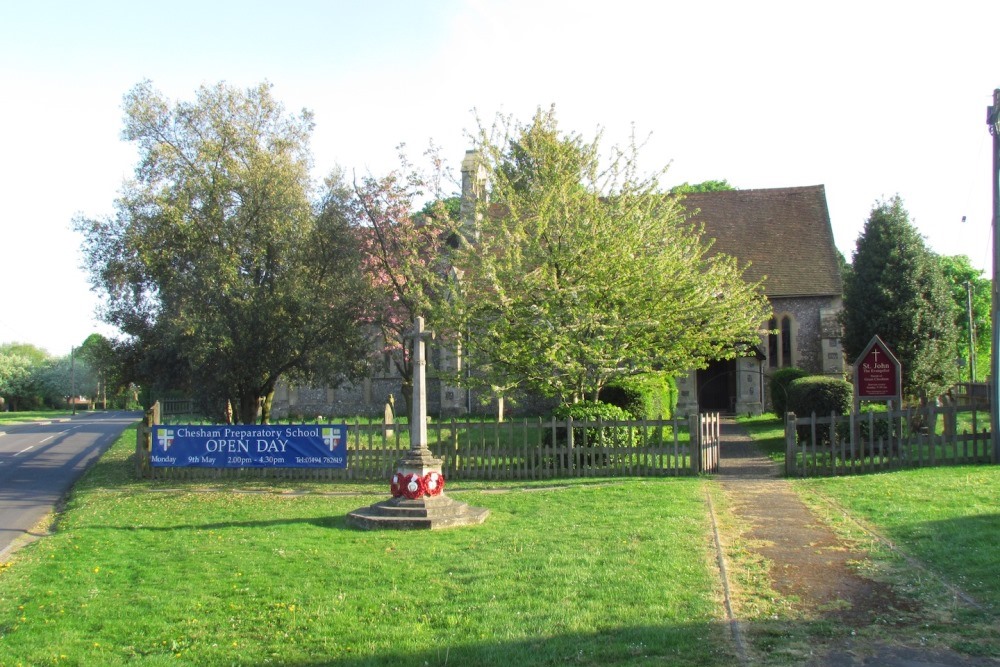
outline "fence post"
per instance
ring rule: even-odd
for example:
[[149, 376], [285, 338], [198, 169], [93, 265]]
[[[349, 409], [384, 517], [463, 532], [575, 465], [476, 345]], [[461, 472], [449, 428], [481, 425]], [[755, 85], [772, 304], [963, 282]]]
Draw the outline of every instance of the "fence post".
[[791, 476], [794, 466], [796, 454], [796, 415], [792, 412], [787, 412], [785, 420], [785, 433], [786, 447], [785, 470], [786, 476]]
[[153, 426], [160, 424], [160, 404], [158, 400], [145, 414], [141, 424], [137, 427], [136, 448], [136, 471], [138, 476], [142, 477], [151, 472], [150, 459], [151, 454]]
[[720, 468], [721, 456], [721, 414], [717, 412], [714, 414], [713, 445], [713, 473], [718, 473]]
[[689, 415], [689, 441], [692, 472], [697, 475], [701, 470], [701, 432], [700, 428], [701, 414]]

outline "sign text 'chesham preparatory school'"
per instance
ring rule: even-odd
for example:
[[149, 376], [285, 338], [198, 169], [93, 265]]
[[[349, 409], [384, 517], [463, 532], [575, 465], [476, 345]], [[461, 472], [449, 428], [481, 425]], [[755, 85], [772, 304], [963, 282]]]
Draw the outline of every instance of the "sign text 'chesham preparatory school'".
[[347, 468], [347, 426], [343, 424], [307, 424], [279, 426], [263, 425], [210, 426], [194, 425], [160, 425], [154, 427], [150, 462], [155, 467], [211, 467], [215, 468], [272, 467], [303, 468]]

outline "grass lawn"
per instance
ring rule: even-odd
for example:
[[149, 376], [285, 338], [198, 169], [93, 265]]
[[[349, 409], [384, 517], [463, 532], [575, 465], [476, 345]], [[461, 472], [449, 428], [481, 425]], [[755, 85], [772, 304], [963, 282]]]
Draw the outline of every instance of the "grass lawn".
[[785, 444], [785, 428], [783, 420], [768, 413], [754, 417], [741, 417], [737, 419], [738, 423], [745, 428], [760, 449], [773, 460], [783, 463], [786, 451]]
[[72, 416], [72, 411], [68, 410], [60, 411], [53, 411], [34, 411], [0, 412], [0, 425], [61, 418]]
[[838, 478], [805, 480], [795, 483], [803, 492], [820, 494], [832, 499], [856, 516], [873, 525], [888, 539], [903, 546], [908, 553], [929, 564], [938, 572], [986, 605], [1000, 611], [1000, 561], [995, 550], [1000, 542], [1000, 502], [996, 493], [1000, 486], [1000, 468], [993, 466], [962, 466], [910, 470], [866, 476], [858, 479]]
[[[916, 593], [926, 605], [933, 607], [942, 626], [928, 629], [954, 635], [949, 641], [957, 648], [968, 653], [1000, 656], [1000, 641], [995, 630], [1000, 619], [1000, 561], [996, 550], [1000, 540], [1000, 502], [996, 493], [1000, 486], [1000, 467], [984, 465], [928, 468], [854, 477], [800, 480], [794, 483], [800, 494], [831, 522], [857, 539], [867, 541], [876, 556], [880, 576]], [[880, 541], [873, 541], [853, 522], [844, 522], [844, 510], [895, 546], [892, 550]], [[949, 583], [972, 597], [979, 607], [956, 604], [954, 592], [947, 589]]]
[[[129, 430], [75, 490], [53, 535], [24, 549], [0, 573], [0, 665], [80, 664], [303, 665], [474, 665], [631, 664], [723, 665], [735, 663], [721, 611], [705, 505], [705, 479], [593, 480], [556, 489], [525, 485], [501, 492], [484, 484], [463, 484], [450, 495], [493, 512], [485, 525], [440, 532], [360, 532], [345, 528], [344, 514], [379, 498], [368, 495], [238, 492], [231, 481], [213, 491], [181, 481], [174, 488], [130, 478], [134, 433]], [[340, 483], [326, 490], [374, 490]]]
[[[876, 474], [794, 480], [794, 488], [812, 507], [847, 538], [858, 541], [873, 553], [875, 566], [872, 576], [892, 582], [920, 598], [940, 623], [926, 627], [925, 632], [946, 634], [949, 642], [962, 652], [1000, 656], [1000, 641], [995, 630], [1000, 619], [1000, 563], [995, 546], [1000, 543], [1000, 466], [980, 465], [912, 469]], [[783, 427], [780, 419], [740, 420], [763, 449], [776, 456], [783, 451]], [[952, 584], [974, 598], [980, 608], [958, 605], [945, 584]], [[890, 548], [873, 533], [888, 541], [895, 548]]]

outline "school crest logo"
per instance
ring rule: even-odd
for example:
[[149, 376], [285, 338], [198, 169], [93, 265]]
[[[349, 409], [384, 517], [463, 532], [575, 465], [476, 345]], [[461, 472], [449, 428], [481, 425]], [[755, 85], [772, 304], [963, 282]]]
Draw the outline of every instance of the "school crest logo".
[[167, 451], [174, 441], [174, 431], [169, 429], [164, 429], [159, 431], [157, 440], [159, 446], [163, 451]]

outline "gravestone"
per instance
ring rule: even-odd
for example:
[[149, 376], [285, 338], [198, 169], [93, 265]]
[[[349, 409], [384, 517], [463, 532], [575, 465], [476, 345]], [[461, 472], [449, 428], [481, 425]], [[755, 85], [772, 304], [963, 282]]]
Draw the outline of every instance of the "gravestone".
[[395, 432], [393, 427], [394, 423], [394, 413], [391, 402], [386, 402], [384, 410], [383, 433], [386, 438], [393, 437]]

